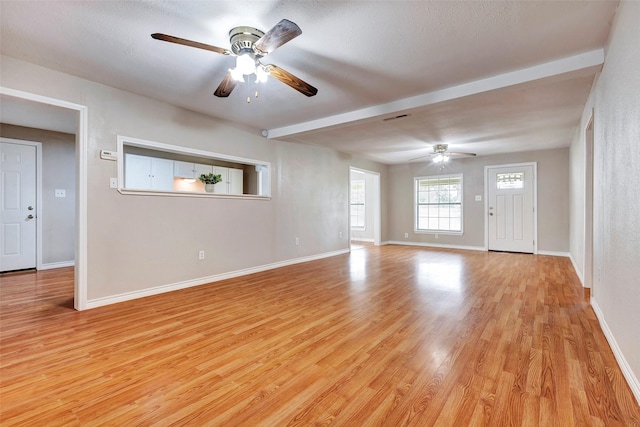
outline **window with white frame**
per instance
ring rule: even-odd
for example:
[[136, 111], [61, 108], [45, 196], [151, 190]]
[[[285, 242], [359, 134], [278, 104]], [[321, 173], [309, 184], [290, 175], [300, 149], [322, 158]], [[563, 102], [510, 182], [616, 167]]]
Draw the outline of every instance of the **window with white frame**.
[[351, 215], [351, 229], [361, 230], [365, 230], [365, 180], [352, 180], [351, 183], [350, 209]]
[[461, 173], [456, 175], [415, 177], [415, 232], [439, 232], [462, 233], [463, 185], [463, 177]]

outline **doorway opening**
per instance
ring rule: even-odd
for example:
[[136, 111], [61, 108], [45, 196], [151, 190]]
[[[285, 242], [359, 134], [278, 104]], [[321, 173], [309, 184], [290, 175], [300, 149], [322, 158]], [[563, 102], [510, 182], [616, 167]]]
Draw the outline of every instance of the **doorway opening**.
[[584, 280], [583, 285], [587, 288], [592, 288], [594, 283], [593, 276], [593, 259], [594, 245], [593, 214], [594, 204], [593, 205], [594, 194], [594, 118], [592, 109], [590, 119], [585, 130], [585, 183], [584, 232], [585, 238], [584, 245]]
[[380, 245], [381, 235], [380, 178], [379, 173], [357, 168], [350, 167], [349, 198], [350, 217], [349, 218], [349, 234], [350, 248], [353, 249], [354, 245], [364, 245], [369, 244]]
[[2, 105], [3, 122], [10, 112], [18, 113], [14, 116], [28, 121], [12, 123], [22, 126], [34, 128], [47, 128], [47, 120], [72, 117], [75, 140], [75, 222], [74, 263], [74, 308], [78, 310], [87, 309], [87, 176], [88, 114], [87, 107], [69, 102], [0, 86], [0, 101]]

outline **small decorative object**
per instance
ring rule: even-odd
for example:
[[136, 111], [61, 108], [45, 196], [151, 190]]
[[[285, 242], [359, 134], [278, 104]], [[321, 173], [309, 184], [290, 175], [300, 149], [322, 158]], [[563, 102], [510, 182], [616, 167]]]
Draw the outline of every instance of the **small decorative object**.
[[214, 185], [217, 183], [222, 181], [222, 179], [221, 174], [216, 174], [211, 173], [207, 174], [201, 174], [199, 178], [199, 180], [205, 184], [205, 191], [211, 193], [215, 192], [214, 191]]

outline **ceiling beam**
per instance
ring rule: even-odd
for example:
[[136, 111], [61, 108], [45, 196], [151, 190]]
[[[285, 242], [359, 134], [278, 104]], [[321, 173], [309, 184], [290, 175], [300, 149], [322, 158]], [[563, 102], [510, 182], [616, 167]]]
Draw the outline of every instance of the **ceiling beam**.
[[396, 113], [403, 111], [419, 108], [438, 103], [507, 87], [599, 65], [604, 64], [604, 49], [599, 49], [533, 66], [454, 86], [386, 103], [296, 124], [267, 130], [265, 135], [270, 139], [294, 135], [305, 132], [345, 125], [364, 120]]

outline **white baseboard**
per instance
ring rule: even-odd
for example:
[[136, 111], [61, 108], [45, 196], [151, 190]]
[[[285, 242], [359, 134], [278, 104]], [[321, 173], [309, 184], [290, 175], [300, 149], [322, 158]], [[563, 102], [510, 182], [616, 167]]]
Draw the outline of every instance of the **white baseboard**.
[[46, 270], [60, 268], [67, 267], [71, 267], [75, 266], [75, 261], [70, 261], [43, 264], [37, 269], [40, 270]]
[[640, 405], [640, 382], [633, 372], [616, 341], [612, 332], [608, 326], [604, 317], [604, 316], [595, 299], [592, 296], [590, 302], [598, 320], [601, 328], [609, 344], [621, 370], [635, 397], [638, 404]]
[[359, 242], [366, 242], [373, 243], [375, 240], [371, 238], [352, 238], [349, 240]]
[[249, 268], [181, 282], [173, 283], [111, 296], [88, 300], [86, 307], [88, 309], [131, 300], [187, 288], [201, 285], [232, 278], [264, 271], [286, 266], [349, 253], [350, 249], [344, 249], [336, 251], [329, 252], [311, 256], [296, 258], [284, 261]]
[[537, 253], [539, 255], [555, 256], [562, 257], [570, 257], [570, 255], [568, 252], [550, 251], [538, 250]]
[[583, 287], [585, 287], [584, 278], [582, 271], [579, 269], [573, 257], [570, 253], [569, 257], [575, 272], [581, 283]]
[[402, 241], [389, 241], [384, 244], [393, 244], [400, 245], [417, 246], [428, 247], [448, 249], [458, 249], [467, 250], [482, 251], [486, 251], [485, 247], [475, 246], [452, 245], [448, 244], [438, 244], [418, 242]]

